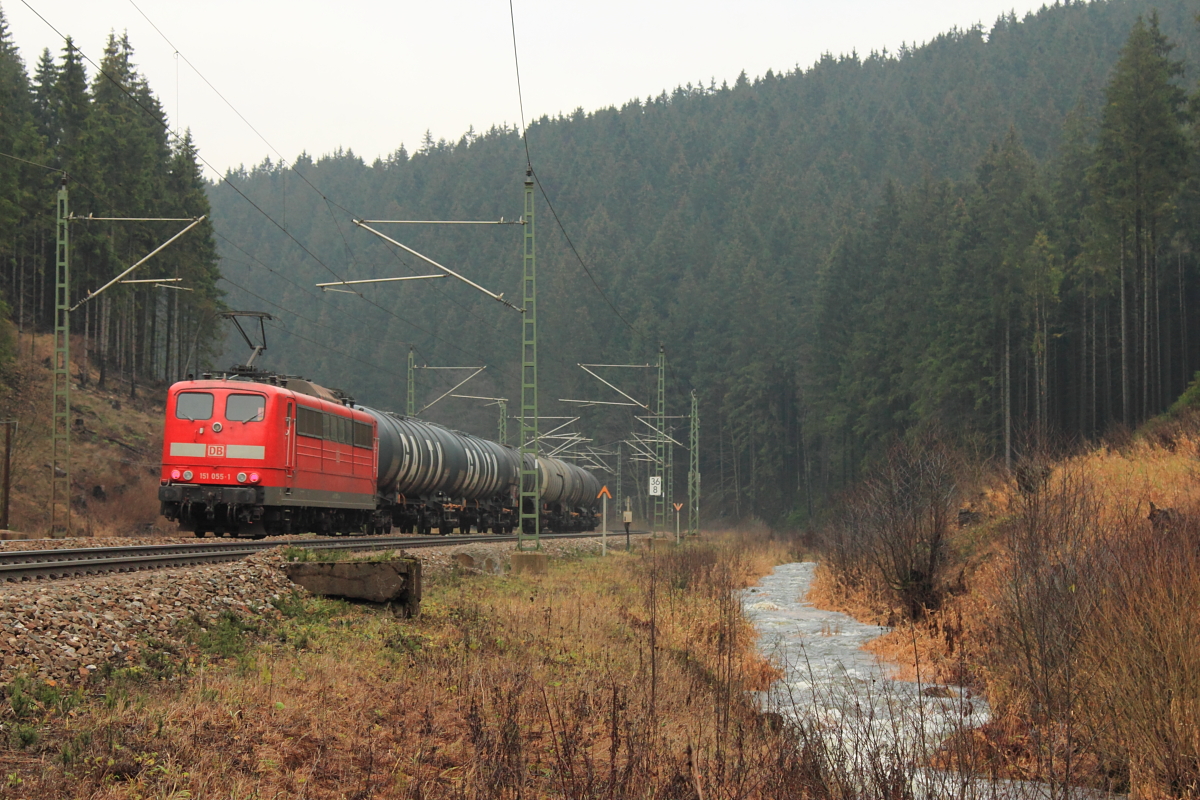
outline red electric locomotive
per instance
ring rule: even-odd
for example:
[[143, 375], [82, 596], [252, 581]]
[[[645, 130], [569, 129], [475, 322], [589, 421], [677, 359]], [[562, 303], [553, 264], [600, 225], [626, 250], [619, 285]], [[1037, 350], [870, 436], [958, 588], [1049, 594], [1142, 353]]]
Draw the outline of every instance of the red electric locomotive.
[[160, 494], [164, 515], [201, 537], [207, 532], [261, 535], [294, 531], [338, 532], [364, 529], [376, 515], [377, 443], [373, 418], [323, 387], [293, 378], [283, 387], [277, 379], [260, 380], [197, 380], [180, 382], [171, 387], [167, 401]]
[[[511, 533], [516, 524], [521, 455], [516, 449], [430, 423], [356, 405], [351, 398], [303, 379], [275, 375], [244, 367], [228, 376], [178, 382], [168, 391], [160, 496], [162, 515], [201, 537], [207, 533], [260, 536], [306, 532], [331, 533], [399, 531], [429, 533], [434, 527], [444, 534], [454, 529]], [[539, 457], [543, 530], [594, 530], [598, 521], [595, 505], [600, 483], [591, 473], [558, 459]]]

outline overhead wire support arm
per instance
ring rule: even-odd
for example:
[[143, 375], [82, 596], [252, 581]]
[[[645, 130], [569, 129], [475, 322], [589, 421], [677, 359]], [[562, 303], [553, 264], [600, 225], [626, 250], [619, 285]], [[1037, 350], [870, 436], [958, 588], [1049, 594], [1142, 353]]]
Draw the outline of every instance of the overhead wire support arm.
[[474, 288], [506, 306], [520, 313], [525, 313], [524, 309], [518, 307], [503, 298], [503, 294], [494, 293], [456, 272], [396, 240], [366, 225], [363, 220], [356, 219], [352, 221], [356, 226], [360, 227], [439, 269], [451, 276]]
[[72, 215], [67, 218], [70, 221], [81, 221], [85, 222], [94, 221], [111, 221], [134, 222], [175, 221], [184, 221], [182, 222], [196, 221], [197, 217], [175, 218], [143, 218], [121, 217], [97, 217], [90, 214], [84, 217]]
[[599, 405], [634, 407], [643, 408], [644, 406], [635, 402], [629, 402], [599, 401], [589, 400], [567, 399], [560, 398], [559, 402], [579, 404], [586, 406]]
[[640, 440], [624, 440], [625, 444], [628, 444], [634, 452], [654, 461], [654, 455], [638, 446], [645, 444]]
[[582, 364], [578, 364], [583, 370], [594, 377], [619, 394], [636, 404], [636, 405], [649, 411], [650, 407], [646, 404], [640, 402], [601, 377], [586, 366]]
[[[663, 431], [661, 434], [665, 439], [681, 447], [685, 447], [682, 444]], [[656, 427], [641, 417], [636, 417], [637, 420], [658, 433], [658, 431]]]
[[417, 412], [418, 414], [427, 410], [441, 400], [448, 396], [460, 387], [475, 377], [487, 368], [486, 365], [477, 369], [472, 374], [439, 397], [422, 408]]
[[477, 220], [371, 220], [367, 219], [361, 220], [358, 222], [373, 224], [436, 224], [459, 225], [522, 225], [526, 224], [524, 220], [508, 221], [503, 218], [497, 221], [489, 220], [475, 221]]
[[314, 284], [324, 291], [332, 291], [336, 292], [356, 294], [357, 293], [345, 290], [332, 289], [328, 287], [368, 284], [402, 281], [446, 278], [445, 274], [435, 274], [431, 275], [407, 276], [370, 279], [353, 280], [321, 283]]
[[507, 410], [508, 398], [502, 398], [464, 395], [454, 394], [452, 397], [464, 399], [471, 399], [489, 401], [486, 405], [491, 406], [495, 405], [499, 407], [498, 431], [498, 440], [501, 445], [507, 445]]
[[128, 275], [206, 219], [207, 214], [197, 218], [193, 218], [190, 224], [169, 239], [144, 257], [121, 273], [99, 289], [93, 292], [89, 292], [85, 297], [69, 309], [72, 312], [88, 301], [94, 298], [113, 285], [120, 282]]
[[[544, 433], [539, 434], [533, 439], [527, 442], [525, 446], [528, 446], [534, 442], [548, 438], [552, 434], [580, 419], [579, 417], [567, 418], [567, 421]], [[547, 418], [543, 417], [542, 419], [565, 419], [561, 417], [553, 418]]]

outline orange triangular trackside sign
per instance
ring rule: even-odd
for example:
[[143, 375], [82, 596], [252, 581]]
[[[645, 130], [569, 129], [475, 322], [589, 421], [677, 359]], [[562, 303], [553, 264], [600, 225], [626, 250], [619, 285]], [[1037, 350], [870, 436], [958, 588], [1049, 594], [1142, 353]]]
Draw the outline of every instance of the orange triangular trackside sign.
[[681, 510], [683, 508], [683, 504], [681, 503], [673, 503], [674, 507], [677, 512]]
[[603, 497], [607, 497], [608, 499], [612, 499], [612, 496], [607, 486], [605, 484], [600, 491], [597, 496], [597, 500]]

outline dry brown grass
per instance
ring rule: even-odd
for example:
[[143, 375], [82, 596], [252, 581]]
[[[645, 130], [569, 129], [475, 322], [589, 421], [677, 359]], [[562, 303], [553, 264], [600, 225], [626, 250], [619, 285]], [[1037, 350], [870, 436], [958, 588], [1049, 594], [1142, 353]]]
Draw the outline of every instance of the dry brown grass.
[[[746, 691], [764, 688], [778, 673], [757, 655], [735, 591], [775, 564], [782, 546], [729, 542], [561, 562], [542, 578], [453, 576], [430, 583], [420, 619], [402, 622], [379, 610], [320, 600], [288, 599], [277, 622], [254, 634], [242, 634], [237, 623], [210, 624], [193, 652], [154, 655], [135, 675], [117, 673], [69, 717], [41, 708], [39, 741], [26, 751], [11, 748], [0, 757], [9, 785], [0, 796], [23, 797], [215, 797], [463, 797], [801, 797], [821, 784], [821, 769], [793, 737], [754, 710]], [[190, 674], [172, 676], [173, 663]]]
[[[72, 522], [74, 535], [112, 536], [171, 531], [172, 527], [160, 522], [156, 493], [161, 455], [165, 386], [139, 386], [137, 399], [129, 400], [128, 384], [111, 379], [107, 390], [96, 389], [97, 372], [92, 371], [87, 388], [78, 387], [78, 373], [72, 376]], [[44, 534], [49, 529], [51, 378], [48, 362], [53, 344], [50, 335], [38, 336], [31, 356], [28, 336], [24, 336], [16, 359], [0, 374], [0, 419], [16, 419], [19, 426], [13, 452], [13, 494], [10, 510], [10, 529]], [[73, 352], [81, 354], [81, 341], [72, 341]]]
[[[1054, 463], [1035, 489], [1001, 481], [984, 492], [989, 514], [983, 522], [951, 534], [960, 577], [948, 603], [915, 624], [905, 622], [870, 646], [877, 654], [896, 660], [901, 676], [985, 686], [997, 720], [975, 735], [985, 756], [976, 768], [1015, 777], [1036, 777], [1058, 783], [1084, 783], [1141, 797], [1194, 797], [1200, 795], [1200, 660], [1195, 631], [1200, 627], [1200, 438], [1195, 417], [1158, 424], [1147, 434]], [[898, 618], [866, 575], [844, 576], [826, 566], [810, 599], [874, 622]], [[1153, 502], [1160, 510], [1155, 524], [1147, 518]]]

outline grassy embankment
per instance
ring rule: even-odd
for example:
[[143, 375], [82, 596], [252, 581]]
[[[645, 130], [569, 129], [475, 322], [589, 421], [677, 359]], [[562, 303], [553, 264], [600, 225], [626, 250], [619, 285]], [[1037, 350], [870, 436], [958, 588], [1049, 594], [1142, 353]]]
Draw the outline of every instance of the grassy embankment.
[[813, 744], [754, 710], [747, 691], [764, 688], [777, 673], [757, 655], [735, 591], [790, 556], [781, 544], [741, 537], [649, 552], [555, 561], [548, 576], [430, 575], [420, 618], [400, 621], [385, 610], [300, 596], [285, 598], [272, 613], [193, 624], [182, 649], [149, 642], [137, 668], [112, 669], [84, 693], [60, 694], [56, 687], [11, 684], [4, 718], [8, 749], [0, 755], [1, 796], [18, 797], [697, 797], [785, 798], [826, 794], [839, 778]]
[[[172, 532], [173, 527], [160, 522], [156, 493], [161, 456], [164, 386], [137, 386], [137, 396], [131, 399], [128, 381], [110, 375], [106, 389], [97, 389], [98, 373], [93, 368], [86, 387], [80, 387], [77, 367], [73, 376], [71, 459], [72, 464], [73, 534], [87, 536], [121, 536], [157, 531]], [[12, 499], [10, 507], [10, 528], [15, 531], [45, 534], [49, 527], [49, 465], [51, 458], [52, 383], [49, 359], [53, 345], [51, 334], [37, 335], [32, 342], [27, 333], [21, 337], [15, 358], [0, 371], [0, 419], [15, 419], [19, 423], [12, 450]], [[73, 353], [82, 354], [82, 338], [72, 340]]]
[[1194, 797], [1200, 795], [1200, 491], [1200, 416], [1190, 411], [1155, 423], [1136, 437], [1059, 460], [1023, 463], [1012, 481], [997, 475], [981, 476], [930, 441], [898, 449], [846, 507], [845, 515], [824, 532], [827, 553], [811, 599], [871, 621], [899, 623], [892, 633], [872, 644], [875, 651], [899, 664], [904, 677], [967, 683], [985, 690], [996, 717], [993, 723], [971, 735], [972, 768], [984, 773], [1088, 785], [1144, 797]]

